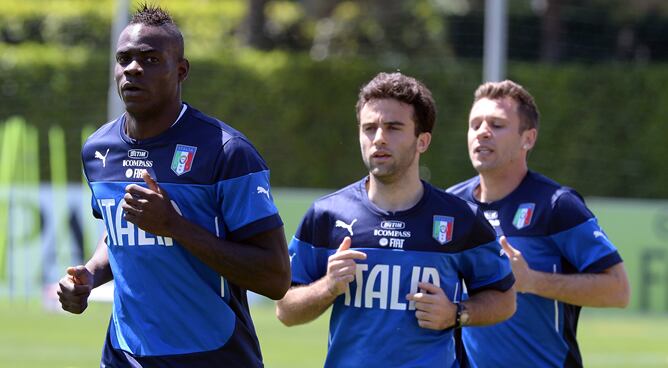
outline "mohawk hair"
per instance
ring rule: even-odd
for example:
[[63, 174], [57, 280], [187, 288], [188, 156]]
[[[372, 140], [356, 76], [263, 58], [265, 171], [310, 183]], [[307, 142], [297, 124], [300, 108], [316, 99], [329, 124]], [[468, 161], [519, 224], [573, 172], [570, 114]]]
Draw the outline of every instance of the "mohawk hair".
[[146, 3], [142, 3], [133, 15], [128, 25], [139, 24], [154, 27], [160, 27], [166, 30], [168, 34], [172, 36], [177, 43], [178, 51], [178, 58], [184, 58], [184, 41], [183, 36], [170, 14], [165, 10], [156, 5], [150, 5]]
[[139, 7], [132, 17], [129, 23], [132, 24], [141, 24], [149, 26], [154, 26], [175, 25], [175, 24], [171, 16], [168, 12], [156, 5], [149, 5], [143, 2]]

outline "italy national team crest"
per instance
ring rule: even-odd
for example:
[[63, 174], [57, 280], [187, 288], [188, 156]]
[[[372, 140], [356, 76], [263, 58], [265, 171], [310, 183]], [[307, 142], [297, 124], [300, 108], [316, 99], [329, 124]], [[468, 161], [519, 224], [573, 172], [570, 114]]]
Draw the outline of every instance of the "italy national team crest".
[[197, 147], [190, 146], [179, 144], [177, 144], [172, 161], [171, 166], [171, 170], [179, 176], [190, 171], [191, 169], [197, 148]]
[[454, 218], [452, 217], [435, 215], [433, 222], [433, 228], [432, 235], [434, 239], [443, 245], [451, 241], [453, 233], [454, 225]]
[[519, 206], [517, 211], [512, 222], [513, 224], [518, 230], [527, 227], [531, 224], [532, 217], [534, 212], [535, 204], [533, 203], [524, 203]]

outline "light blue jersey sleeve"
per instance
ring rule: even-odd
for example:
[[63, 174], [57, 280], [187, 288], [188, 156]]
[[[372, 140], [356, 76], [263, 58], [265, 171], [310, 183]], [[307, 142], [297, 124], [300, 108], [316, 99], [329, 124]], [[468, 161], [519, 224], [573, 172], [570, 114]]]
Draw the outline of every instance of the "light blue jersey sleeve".
[[565, 192], [555, 201], [552, 223], [554, 233], [550, 237], [553, 242], [560, 250], [564, 258], [580, 272], [600, 272], [622, 261], [615, 247], [599, 225], [596, 218], [587, 208], [582, 200], [570, 192]]
[[273, 201], [269, 179], [269, 170], [260, 155], [248, 141], [239, 137], [235, 137], [226, 142], [224, 148], [226, 160], [218, 187], [219, 202], [225, 225], [229, 231], [229, 237], [236, 240], [244, 239], [256, 234], [282, 225], [282, 221], [278, 215], [278, 211]]
[[321, 278], [326, 274], [327, 260], [332, 251], [322, 247], [322, 244], [318, 244], [314, 236], [316, 232], [314, 228], [316, 225], [315, 211], [312, 205], [305, 215], [289, 245], [289, 253], [291, 261], [292, 275], [292, 284], [309, 284]]

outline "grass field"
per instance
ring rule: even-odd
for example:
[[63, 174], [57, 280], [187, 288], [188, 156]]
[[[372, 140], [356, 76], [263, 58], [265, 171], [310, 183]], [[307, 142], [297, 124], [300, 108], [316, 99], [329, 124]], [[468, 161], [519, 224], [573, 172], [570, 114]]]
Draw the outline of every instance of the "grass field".
[[[98, 366], [101, 348], [108, 321], [111, 305], [107, 303], [93, 303], [83, 315], [44, 312], [38, 303], [0, 301], [0, 367], [33, 368], [51, 367], [56, 368], [85, 368]], [[581, 318], [578, 335], [586, 367], [668, 367], [668, 315], [637, 315], [626, 312], [605, 313], [598, 311], [586, 311]], [[273, 303], [259, 302], [251, 309], [262, 346], [266, 367], [271, 368], [300, 368], [321, 367], [326, 350], [327, 332], [327, 315], [308, 325], [289, 328], [283, 326], [274, 318]]]
[[[10, 302], [0, 297], [0, 367], [54, 368], [97, 367], [111, 308], [109, 303], [93, 303], [83, 315], [78, 316], [62, 313], [46, 313], [37, 301], [26, 302], [19, 299]], [[585, 309], [580, 320], [578, 335], [586, 367], [668, 367], [668, 314], [642, 314], [631, 311], [606, 311]], [[322, 367], [327, 345], [327, 315], [310, 324], [291, 328], [283, 327], [274, 317], [273, 304], [266, 301], [253, 306], [252, 310], [267, 368], [301, 368]], [[593, 201], [596, 213], [605, 215], [599, 218], [607, 231], [620, 247], [635, 294], [639, 289], [639, 271], [645, 266], [639, 262], [638, 245], [665, 247], [664, 238], [654, 234], [646, 225], [654, 223], [652, 213], [636, 207], [612, 206], [603, 201]], [[277, 191], [276, 201], [285, 222], [286, 234], [291, 238], [301, 217], [314, 198], [323, 195], [327, 191], [283, 190]], [[654, 290], [654, 300], [658, 303], [665, 300], [665, 286], [657, 285]]]

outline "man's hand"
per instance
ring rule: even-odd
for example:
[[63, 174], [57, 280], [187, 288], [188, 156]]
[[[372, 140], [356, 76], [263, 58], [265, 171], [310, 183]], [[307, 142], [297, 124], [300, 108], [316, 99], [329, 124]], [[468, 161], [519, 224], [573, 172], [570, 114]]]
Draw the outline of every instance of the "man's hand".
[[355, 279], [356, 269], [356, 264], [355, 260], [362, 260], [366, 259], [366, 254], [360, 251], [350, 250], [351, 242], [351, 237], [345, 237], [336, 252], [328, 258], [327, 272], [326, 276], [327, 288], [332, 297], [336, 297], [346, 291], [349, 283]]
[[145, 231], [155, 235], [165, 236], [169, 236], [171, 230], [176, 226], [176, 220], [181, 216], [176, 211], [168, 195], [157, 183], [150, 175], [147, 171], [144, 171], [143, 178], [148, 187], [148, 189], [132, 183], [125, 188], [126, 193], [122, 207], [125, 212], [125, 219]]
[[507, 240], [506, 236], [500, 236], [500, 243], [503, 249], [510, 261], [515, 280], [514, 286], [517, 292], [532, 292], [533, 278], [533, 270], [530, 269], [521, 252], [514, 248], [512, 246]]
[[94, 282], [94, 276], [82, 265], [72, 267], [68, 267], [66, 271], [67, 275], [62, 278], [59, 282], [60, 289], [57, 292], [63, 310], [76, 314], [81, 314], [88, 306], [87, 300], [93, 288]]
[[446, 296], [443, 290], [439, 287], [430, 283], [421, 282], [417, 284], [421, 291], [414, 294], [409, 294], [405, 297], [410, 301], [415, 302], [416, 312], [416, 317], [418, 321], [418, 325], [423, 328], [435, 330], [443, 330], [455, 324], [457, 307]]

